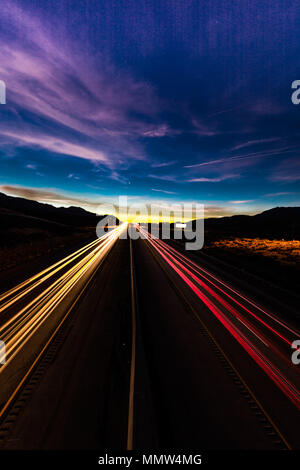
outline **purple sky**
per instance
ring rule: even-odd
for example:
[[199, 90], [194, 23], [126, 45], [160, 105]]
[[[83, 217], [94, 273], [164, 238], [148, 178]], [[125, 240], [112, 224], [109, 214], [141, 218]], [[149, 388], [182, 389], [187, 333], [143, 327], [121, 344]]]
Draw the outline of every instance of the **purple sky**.
[[0, 191], [58, 204], [78, 204], [93, 210], [99, 204], [125, 194], [136, 200], [167, 204], [175, 202], [194, 201], [206, 204], [208, 216], [238, 213], [253, 213], [278, 205], [299, 205], [299, 183], [300, 179], [299, 140], [300, 108], [291, 103], [291, 82], [300, 78], [299, 31], [300, 10], [298, 1], [246, 2], [229, 0], [225, 3], [219, 0], [209, 2], [187, 1], [119, 1], [105, 0], [97, 2], [73, 1], [5, 1], [1, 3], [0, 30], [0, 79], [6, 83], [7, 103], [0, 106]]

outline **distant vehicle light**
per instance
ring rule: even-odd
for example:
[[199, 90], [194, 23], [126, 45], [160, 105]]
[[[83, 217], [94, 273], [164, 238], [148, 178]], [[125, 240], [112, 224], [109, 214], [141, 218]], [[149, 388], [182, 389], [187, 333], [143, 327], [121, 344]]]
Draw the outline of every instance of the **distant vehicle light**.
[[186, 224], [184, 223], [176, 223], [175, 227], [178, 228], [186, 228]]

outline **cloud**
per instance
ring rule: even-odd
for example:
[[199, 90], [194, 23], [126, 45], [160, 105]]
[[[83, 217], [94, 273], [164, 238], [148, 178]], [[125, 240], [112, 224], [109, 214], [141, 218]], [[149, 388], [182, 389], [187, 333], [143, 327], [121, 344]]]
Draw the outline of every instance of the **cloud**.
[[221, 158], [223, 159], [211, 160], [205, 162], [197, 163], [198, 164], [185, 165], [184, 168], [195, 168], [204, 166], [213, 165], [220, 163], [223, 163], [228, 161], [228, 158]]
[[177, 179], [177, 177], [172, 175], [163, 175], [147, 174], [148, 178], [151, 178], [166, 181], [174, 182], [178, 182]]
[[287, 110], [286, 109], [286, 108], [280, 105], [273, 100], [270, 100], [263, 98], [258, 101], [248, 106], [249, 111], [255, 115], [258, 116], [264, 116], [280, 114]]
[[252, 199], [248, 200], [239, 200], [229, 201], [229, 203], [234, 204], [244, 204], [249, 203], [255, 201]]
[[[69, 42], [66, 36], [64, 43], [57, 41], [56, 29], [44, 23], [35, 15], [31, 15], [11, 2], [4, 2], [1, 6], [1, 18], [3, 26], [0, 36], [0, 77], [8, 84], [7, 112], [17, 113], [19, 120], [7, 119], [1, 127], [0, 135], [17, 145], [26, 147], [37, 146], [48, 151], [104, 163], [110, 167], [119, 167], [123, 160], [130, 161], [147, 158], [143, 148], [138, 140], [140, 136], [160, 137], [172, 132], [167, 125], [160, 123], [159, 115], [161, 104], [152, 86], [148, 83], [135, 79], [126, 72], [117, 72], [107, 60], [97, 64], [81, 52], [79, 43]], [[19, 125], [24, 113], [32, 117]], [[39, 128], [35, 127], [31, 122], [40, 122]], [[14, 30], [14, 35], [9, 34]]]
[[292, 195], [297, 194], [294, 192], [278, 192], [274, 193], [269, 193], [262, 196], [264, 197], [278, 197]]
[[171, 194], [169, 195], [174, 194], [172, 195], [176, 194], [175, 192], [163, 190], [159, 189], [151, 188], [152, 191], [164, 193], [167, 194]]
[[73, 179], [78, 180], [81, 178], [79, 176], [72, 173], [71, 172], [68, 176], [69, 179]]
[[202, 162], [190, 165], [187, 165], [183, 168], [194, 168], [213, 165], [224, 164], [229, 165], [236, 162], [241, 162], [241, 165], [245, 163], [244, 161], [250, 160], [249, 164], [254, 164], [250, 161], [253, 160], [270, 157], [281, 156], [287, 153], [295, 151], [299, 147], [296, 145], [294, 146], [290, 146], [280, 147], [276, 149], [272, 149], [263, 151], [251, 152], [252, 153], [238, 155], [212, 160]]
[[173, 161], [157, 163], [152, 164], [151, 167], [154, 168], [160, 168], [170, 166], [178, 162], [175, 160], [173, 160]]
[[241, 176], [237, 174], [227, 174], [229, 175], [224, 175], [222, 176], [209, 178], [205, 177], [193, 178], [188, 180], [188, 182], [202, 182], [215, 183], [225, 181], [225, 180], [238, 178]]
[[76, 197], [60, 192], [56, 190], [25, 187], [16, 185], [0, 185], [0, 191], [8, 195], [27, 199], [37, 201], [37, 202], [50, 204], [56, 207], [66, 207], [75, 206], [83, 208], [88, 211], [98, 214], [102, 214], [109, 213], [113, 214], [118, 203], [118, 197], [108, 197], [102, 198], [99, 194], [99, 199], [95, 200], [83, 197]]
[[275, 169], [272, 173], [269, 178], [271, 181], [285, 183], [291, 183], [296, 182], [300, 180], [300, 162], [299, 158], [290, 158], [282, 161]]
[[121, 175], [118, 172], [114, 171], [108, 176], [108, 177], [113, 180], [117, 181], [123, 184], [127, 184], [129, 180], [128, 179], [128, 178]]
[[235, 214], [235, 212], [230, 208], [222, 206], [209, 205], [205, 205], [204, 210], [205, 218], [219, 217], [230, 216]]
[[144, 137], [162, 137], [175, 135], [181, 132], [173, 129], [170, 129], [166, 124], [162, 124], [164, 125], [161, 125], [152, 129], [144, 131], [143, 134]]
[[39, 130], [32, 134], [28, 133], [25, 133], [17, 129], [14, 131], [2, 131], [2, 135], [13, 139], [15, 146], [26, 146], [42, 148], [57, 154], [61, 154], [104, 163], [108, 166], [111, 166], [111, 162], [108, 156], [99, 150], [93, 150], [87, 146], [73, 143], [65, 139], [41, 133]]
[[[20, 197], [36, 201], [53, 205], [56, 207], [63, 207], [76, 206], [81, 207], [91, 212], [99, 214], [112, 213], [118, 214], [118, 198], [112, 198], [106, 197], [97, 201], [86, 198], [74, 197], [54, 190], [31, 188], [14, 185], [0, 185], [0, 191], [11, 196]], [[204, 212], [205, 218], [212, 217], [221, 217], [234, 215], [236, 212], [231, 207], [211, 204], [204, 204]], [[163, 200], [153, 200], [151, 207], [160, 209], [166, 212], [173, 211], [177, 208], [177, 216], [179, 217], [182, 213], [183, 206], [181, 202], [177, 201], [170, 203]], [[150, 207], [147, 199], [144, 199], [139, 196], [127, 196], [128, 200], [132, 199], [136, 200], [136, 207], [140, 206], [143, 209], [146, 205], [148, 211]], [[195, 202], [186, 202], [190, 205], [185, 207], [186, 220], [190, 220], [195, 214]], [[202, 209], [195, 215], [200, 216]], [[123, 211], [120, 209], [120, 213]]]
[[273, 138], [258, 139], [244, 142], [235, 146], [231, 149], [232, 151], [247, 147], [257, 145], [259, 145], [276, 141], [280, 138], [277, 137], [271, 137]]
[[210, 137], [215, 136], [221, 133], [217, 128], [215, 124], [208, 125], [206, 122], [205, 124], [198, 119], [196, 118], [192, 118], [192, 123], [194, 127], [194, 128], [193, 132], [198, 135], [204, 137]]
[[40, 189], [30, 188], [20, 186], [4, 185], [0, 185], [0, 191], [8, 195], [24, 198], [36, 201], [43, 203], [47, 203], [59, 207], [64, 206], [62, 207], [77, 206], [82, 207], [90, 211], [95, 212], [99, 206], [99, 202], [95, 202], [89, 201], [85, 199], [78, 198], [63, 194], [52, 191]]

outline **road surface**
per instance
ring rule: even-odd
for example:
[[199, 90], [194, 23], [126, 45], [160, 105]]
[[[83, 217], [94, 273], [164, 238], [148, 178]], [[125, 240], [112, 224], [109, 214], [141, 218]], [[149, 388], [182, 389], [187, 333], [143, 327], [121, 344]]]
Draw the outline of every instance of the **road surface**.
[[2, 449], [146, 449], [299, 449], [300, 398], [299, 367], [291, 363], [291, 342], [300, 337], [297, 328], [261, 306], [195, 262], [172, 246], [143, 232], [144, 239], [134, 241], [117, 239], [121, 227], [40, 273], [0, 296], [0, 338], [7, 344], [7, 363], [0, 368], [2, 403], [0, 434], [0, 444]]

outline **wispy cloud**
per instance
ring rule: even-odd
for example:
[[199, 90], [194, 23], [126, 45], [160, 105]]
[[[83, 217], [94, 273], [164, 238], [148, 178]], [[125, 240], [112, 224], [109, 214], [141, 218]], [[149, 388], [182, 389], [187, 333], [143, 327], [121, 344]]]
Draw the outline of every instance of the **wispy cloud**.
[[112, 171], [112, 172], [108, 177], [113, 180], [117, 181], [123, 184], [127, 184], [128, 182], [128, 178], [121, 175], [116, 171]]
[[175, 192], [164, 190], [159, 189], [151, 188], [152, 191], [163, 193], [172, 195], [176, 194]]
[[204, 137], [211, 137], [220, 134], [220, 132], [215, 124], [211, 124], [205, 123], [196, 118], [192, 118], [192, 124], [194, 127], [193, 132], [198, 135]]
[[251, 104], [248, 108], [250, 112], [257, 116], [264, 116], [280, 114], [287, 110], [286, 109], [286, 108], [282, 106], [275, 102], [275, 100], [270, 100], [263, 98], [262, 98]]
[[118, 203], [118, 197], [102, 197], [98, 196], [94, 197], [78, 197], [64, 193], [56, 189], [32, 188], [19, 185], [0, 185], [0, 191], [8, 195], [27, 199], [37, 201], [37, 202], [50, 204], [56, 207], [66, 207], [75, 206], [83, 208], [88, 211], [98, 214], [103, 214], [107, 213], [114, 214]]
[[229, 201], [229, 203], [234, 204], [245, 204], [250, 203], [254, 201], [255, 200], [251, 199], [249, 200], [237, 200]]
[[276, 197], [287, 196], [297, 194], [294, 192], [277, 192], [273, 193], [269, 193], [262, 196], [264, 197]]
[[228, 158], [220, 158], [222, 159], [211, 160], [198, 163], [189, 165], [185, 165], [184, 168], [195, 168], [204, 166], [213, 165], [220, 163], [223, 163], [228, 161]]
[[64, 194], [58, 193], [58, 192], [40, 189], [30, 188], [20, 186], [6, 185], [0, 185], [0, 191], [8, 195], [25, 198], [39, 202], [51, 204], [55, 206], [62, 206], [66, 207], [73, 206], [77, 206], [82, 207], [90, 211], [95, 212], [99, 206], [99, 202], [93, 202], [86, 199], [74, 197]]
[[166, 181], [174, 182], [178, 182], [177, 177], [173, 175], [163, 175], [147, 174], [148, 178], [151, 178]]
[[181, 133], [181, 131], [177, 130], [171, 128], [165, 124], [163, 124], [148, 130], [144, 131], [142, 135], [145, 137], [151, 137], [149, 138], [172, 136]]
[[291, 152], [293, 152], [299, 147], [296, 145], [290, 146], [280, 147], [275, 149], [253, 152], [246, 154], [241, 154], [233, 156], [228, 156], [223, 158], [212, 160], [205, 161], [194, 164], [189, 165], [185, 165], [184, 169], [185, 168], [194, 168], [207, 166], [224, 164], [229, 165], [236, 162], [240, 162], [243, 164], [249, 160], [252, 165], [251, 160], [256, 161], [256, 160], [270, 157], [283, 156]]
[[241, 149], [242, 148], [247, 148], [245, 147], [260, 145], [273, 142], [278, 140], [280, 138], [276, 137], [271, 137], [273, 138], [258, 139], [247, 141], [242, 143], [235, 146], [231, 149], [232, 151]]
[[109, 167], [113, 163], [106, 154], [100, 151], [78, 143], [73, 143], [66, 139], [61, 138], [45, 134], [38, 130], [32, 133], [16, 129], [13, 131], [3, 130], [2, 135], [10, 137], [15, 146], [29, 146], [32, 148], [43, 148], [54, 153], [61, 154], [104, 163]]
[[[116, 73], [113, 66], [103, 61], [102, 67], [96, 66], [92, 58], [88, 58], [80, 52], [80, 44], [68, 43], [67, 37], [64, 43], [58, 42], [52, 30], [35, 16], [21, 9], [12, 2], [3, 2], [1, 9], [3, 28], [0, 34], [0, 76], [8, 85], [8, 108], [17, 112], [20, 120], [20, 111], [33, 114], [33, 121], [44, 122], [38, 130], [28, 119], [21, 127], [19, 122], [9, 119], [1, 126], [0, 135], [11, 140], [18, 146], [37, 146], [48, 151], [100, 162], [111, 167], [118, 167], [121, 159], [125, 157], [127, 161], [146, 158], [143, 148], [138, 141], [139, 136], [158, 137], [171, 132], [167, 125], [159, 124], [160, 103], [151, 85], [135, 79], [127, 73]], [[12, 29], [15, 35], [9, 34]]]
[[168, 162], [155, 163], [151, 164], [151, 167], [154, 168], [158, 168], [167, 167], [172, 165], [178, 162], [175, 160], [173, 160]]
[[225, 175], [216, 177], [202, 177], [189, 179], [188, 182], [193, 182], [216, 183], [221, 182], [226, 180], [231, 179], [239, 178], [241, 176], [237, 174], [227, 174], [229, 175]]
[[270, 176], [270, 180], [276, 182], [287, 183], [291, 183], [296, 182], [300, 180], [300, 160], [298, 159], [289, 158], [282, 161], [280, 163], [273, 171]]
[[68, 176], [69, 179], [73, 179], [78, 180], [80, 179], [80, 176], [76, 175], [72, 173], [71, 172]]

